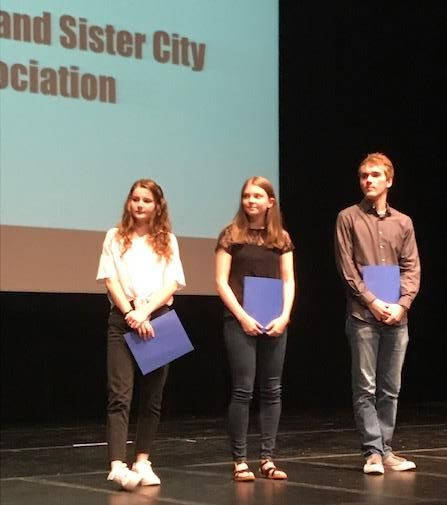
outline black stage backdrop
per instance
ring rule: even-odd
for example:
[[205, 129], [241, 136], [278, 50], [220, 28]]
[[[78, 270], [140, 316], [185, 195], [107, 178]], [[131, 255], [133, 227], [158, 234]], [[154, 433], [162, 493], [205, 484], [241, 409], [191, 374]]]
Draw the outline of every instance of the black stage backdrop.
[[[445, 401], [445, 282], [444, 235], [445, 188], [440, 176], [444, 167], [445, 67], [444, 37], [447, 7], [433, 2], [411, 6], [405, 2], [382, 3], [334, 2], [332, 6], [325, 3], [280, 1], [280, 187], [282, 208], [286, 224], [296, 244], [298, 295], [289, 332], [289, 343], [284, 375], [284, 410], [290, 412], [311, 407], [326, 409], [350, 406], [349, 354], [344, 332], [344, 293], [336, 273], [333, 257], [333, 229], [337, 211], [361, 199], [355, 172], [359, 162], [368, 152], [384, 151], [396, 165], [395, 187], [390, 192], [391, 205], [412, 216], [416, 230], [423, 270], [421, 291], [410, 314], [410, 343], [405, 366], [401, 401], [412, 404]], [[2, 316], [1, 362], [3, 422], [83, 422], [90, 419], [104, 420], [105, 401], [105, 336], [108, 302], [104, 295], [9, 293], [1, 295]], [[225, 414], [229, 391], [229, 379], [221, 332], [221, 305], [216, 296], [177, 296], [175, 306], [197, 350], [173, 363], [165, 395], [164, 418], [182, 415], [213, 416]]]

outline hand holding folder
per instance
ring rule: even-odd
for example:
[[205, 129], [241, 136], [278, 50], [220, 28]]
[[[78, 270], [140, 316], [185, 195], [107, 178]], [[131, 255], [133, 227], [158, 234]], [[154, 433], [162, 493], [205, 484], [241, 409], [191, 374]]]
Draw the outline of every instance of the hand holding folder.
[[175, 311], [172, 310], [150, 321], [154, 330], [155, 336], [147, 340], [143, 340], [137, 333], [132, 331], [125, 334], [124, 337], [141, 371], [144, 375], [172, 361], [194, 349]]
[[262, 325], [264, 330], [271, 321], [281, 315], [283, 308], [283, 283], [282, 279], [259, 277], [244, 276], [244, 282], [243, 305], [244, 310], [252, 317]]

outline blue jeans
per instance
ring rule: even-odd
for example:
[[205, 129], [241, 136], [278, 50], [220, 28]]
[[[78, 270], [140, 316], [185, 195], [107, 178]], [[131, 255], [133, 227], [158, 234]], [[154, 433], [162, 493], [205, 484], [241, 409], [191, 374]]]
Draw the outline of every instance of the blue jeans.
[[232, 382], [231, 402], [229, 408], [229, 428], [233, 461], [245, 461], [247, 457], [247, 434], [249, 419], [249, 408], [253, 395], [255, 376], [257, 375], [260, 392], [260, 409], [259, 416], [260, 420], [261, 440], [260, 459], [270, 459], [275, 445], [281, 410], [281, 381], [287, 338], [287, 329], [280, 337], [260, 336], [250, 336], [245, 333], [236, 319], [227, 314], [224, 319], [224, 336], [229, 360]]
[[390, 326], [383, 323], [368, 323], [348, 315], [346, 323], [346, 333], [350, 342], [352, 366], [352, 388], [354, 415], [360, 435], [362, 451], [365, 457], [375, 453], [385, 456], [392, 451], [391, 444], [395, 426], [398, 397], [401, 385], [401, 374], [408, 342], [408, 329], [406, 324], [397, 326]]

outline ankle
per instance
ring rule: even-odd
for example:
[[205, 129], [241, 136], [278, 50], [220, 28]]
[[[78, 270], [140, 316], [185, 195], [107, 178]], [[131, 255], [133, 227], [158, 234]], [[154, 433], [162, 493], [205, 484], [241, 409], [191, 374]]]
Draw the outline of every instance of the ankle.
[[149, 454], [147, 453], [138, 453], [140, 454], [136, 454], [135, 461], [137, 463], [144, 461], [149, 461]]
[[259, 467], [264, 467], [266, 468], [275, 467], [275, 465], [272, 459], [270, 458], [261, 458], [259, 463]]
[[383, 458], [382, 457], [380, 454], [376, 453], [373, 453], [368, 456], [367, 455], [366, 461], [369, 463], [382, 463]]

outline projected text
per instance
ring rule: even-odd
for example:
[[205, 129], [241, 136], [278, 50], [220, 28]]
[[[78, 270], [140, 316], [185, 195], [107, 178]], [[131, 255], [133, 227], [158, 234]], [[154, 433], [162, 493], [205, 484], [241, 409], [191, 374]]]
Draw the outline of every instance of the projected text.
[[[22, 13], [10, 13], [0, 9], [0, 38], [16, 41], [51, 46], [55, 39], [63, 49], [90, 52], [140, 60], [144, 59], [144, 52], [147, 39], [146, 34], [117, 28], [111, 24], [99, 25], [92, 23], [85, 17], [76, 17], [66, 14], [58, 18], [58, 39], [53, 38], [53, 20], [50, 12], [44, 12], [39, 16], [32, 16]], [[16, 91], [36, 93], [71, 98], [80, 98], [90, 101], [96, 100], [113, 104], [117, 103], [117, 80], [115, 76], [105, 75], [96, 75], [92, 72], [82, 70], [79, 66], [71, 64], [61, 66], [57, 69], [46, 66], [35, 59], [30, 59], [28, 63], [22, 62], [10, 63], [0, 60], [0, 89], [11, 88]], [[193, 41], [190, 37], [158, 30], [152, 35], [152, 54], [154, 61], [164, 64], [168, 63], [190, 67], [192, 71], [199, 72], [204, 69], [205, 61], [206, 43]]]

